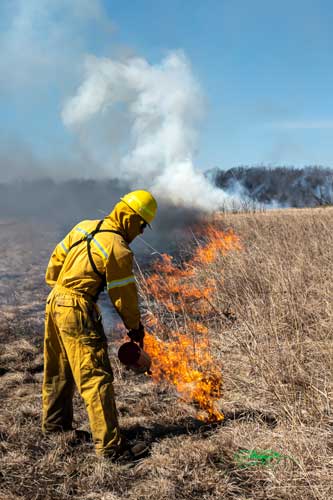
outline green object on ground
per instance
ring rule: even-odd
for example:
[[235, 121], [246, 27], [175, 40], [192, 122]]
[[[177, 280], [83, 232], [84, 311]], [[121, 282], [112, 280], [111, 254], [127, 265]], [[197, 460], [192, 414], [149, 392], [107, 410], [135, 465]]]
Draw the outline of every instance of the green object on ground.
[[272, 450], [251, 450], [243, 449], [234, 454], [234, 459], [240, 466], [242, 468], [254, 466], [267, 466], [272, 465], [280, 462], [282, 458], [292, 458], [288, 456]]

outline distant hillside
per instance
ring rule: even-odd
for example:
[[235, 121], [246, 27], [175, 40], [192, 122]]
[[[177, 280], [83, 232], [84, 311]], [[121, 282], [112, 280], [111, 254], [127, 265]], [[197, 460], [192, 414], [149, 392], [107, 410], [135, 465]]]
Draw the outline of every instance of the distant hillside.
[[217, 186], [231, 194], [237, 195], [242, 199], [247, 198], [263, 204], [285, 207], [310, 207], [333, 204], [333, 169], [317, 166], [311, 166], [302, 168], [286, 167], [269, 167], [261, 166], [255, 167], [241, 166], [227, 170], [223, 170], [216, 168], [206, 172], [207, 177]]

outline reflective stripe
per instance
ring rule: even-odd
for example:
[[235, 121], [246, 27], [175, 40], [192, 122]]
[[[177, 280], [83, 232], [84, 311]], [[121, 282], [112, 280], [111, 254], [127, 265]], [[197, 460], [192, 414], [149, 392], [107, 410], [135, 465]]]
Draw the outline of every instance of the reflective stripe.
[[65, 252], [67, 254], [69, 250], [68, 249], [64, 243], [63, 240], [60, 244], [63, 249]]
[[118, 280], [114, 280], [112, 281], [107, 283], [107, 288], [108, 290], [111, 289], [118, 287], [122, 287], [127, 285], [131, 283], [135, 283], [135, 279], [133, 275], [132, 275], [125, 278]]
[[99, 242], [94, 238], [92, 239], [94, 240], [92, 240], [98, 248], [102, 253], [105, 258], [108, 259], [109, 255]]
[[77, 227], [76, 230], [82, 233], [87, 236], [89, 233], [85, 230], [79, 227]]
[[[100, 251], [105, 258], [107, 259], [109, 258], [109, 254], [108, 253], [101, 244], [102, 243], [98, 242], [96, 238], [93, 238], [92, 241]], [[90, 233], [83, 229], [79, 227], [77, 227], [76, 230], [80, 232], [86, 236], [88, 236]]]

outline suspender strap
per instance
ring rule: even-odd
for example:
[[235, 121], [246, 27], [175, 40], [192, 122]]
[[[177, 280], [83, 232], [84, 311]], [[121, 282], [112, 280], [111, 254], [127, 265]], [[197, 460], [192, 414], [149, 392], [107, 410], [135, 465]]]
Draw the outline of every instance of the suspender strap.
[[95, 273], [103, 279], [105, 276], [105, 272], [101, 273], [97, 268], [93, 259], [91, 251], [91, 242], [93, 239], [95, 235], [99, 230], [103, 222], [103, 220], [101, 220], [97, 225], [95, 230], [94, 230], [86, 236], [88, 257], [91, 265]]
[[123, 237], [123, 234], [119, 231], [115, 230], [101, 229], [97, 232], [101, 233], [106, 232], [110, 232], [116, 234], [117, 234]]
[[99, 221], [95, 229], [87, 235], [82, 238], [74, 243], [70, 246], [69, 251], [76, 246], [85, 241], [87, 242], [87, 252], [89, 260], [94, 272], [100, 277], [102, 278], [103, 286], [104, 287], [106, 283], [105, 272], [101, 273], [97, 268], [92, 256], [91, 247], [91, 243], [96, 233], [107, 232], [113, 233], [118, 235], [123, 236], [121, 232], [116, 230], [106, 229], [100, 229], [104, 220], [103, 218], [101, 221]]

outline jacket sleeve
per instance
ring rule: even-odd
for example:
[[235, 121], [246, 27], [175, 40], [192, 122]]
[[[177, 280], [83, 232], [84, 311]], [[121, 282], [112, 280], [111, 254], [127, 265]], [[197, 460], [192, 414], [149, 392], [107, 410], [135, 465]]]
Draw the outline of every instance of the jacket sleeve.
[[139, 328], [140, 320], [140, 314], [138, 302], [138, 294], [132, 267], [133, 263], [133, 254], [129, 248], [116, 242], [106, 265], [106, 274], [107, 288], [110, 299], [124, 323], [126, 329], [135, 329]]
[[69, 251], [70, 245], [71, 231], [55, 248], [52, 254], [47, 267], [45, 278], [46, 283], [53, 288], [56, 283], [64, 262]]

